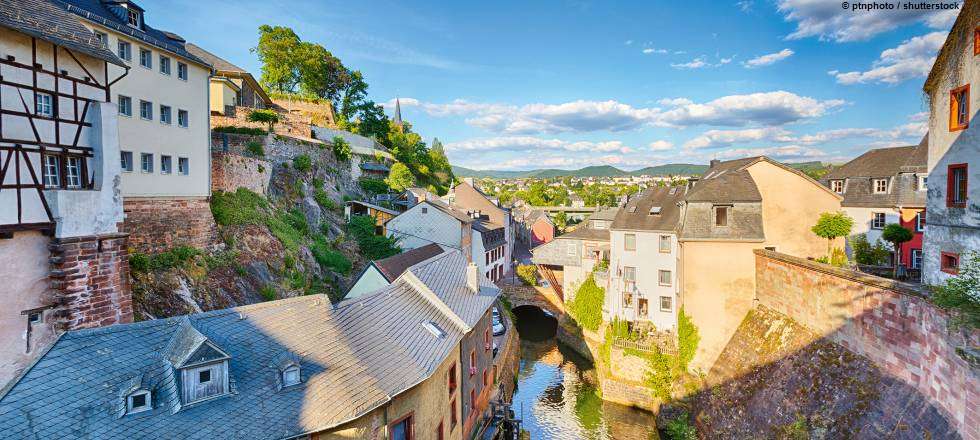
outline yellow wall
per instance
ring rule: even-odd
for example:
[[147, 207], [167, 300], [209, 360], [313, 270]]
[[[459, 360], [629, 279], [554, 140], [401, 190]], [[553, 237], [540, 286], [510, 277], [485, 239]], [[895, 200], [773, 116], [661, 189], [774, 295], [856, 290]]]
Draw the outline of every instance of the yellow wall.
[[[791, 171], [764, 161], [747, 168], [762, 195], [763, 229], [766, 237], [764, 243], [708, 242], [683, 242], [681, 254], [683, 281], [682, 300], [686, 313], [690, 315], [700, 331], [701, 339], [692, 367], [708, 371], [750, 308], [755, 294], [755, 257], [752, 250], [767, 247], [775, 247], [777, 251], [799, 257], [818, 257], [826, 254], [827, 241], [810, 231], [822, 212], [835, 212], [841, 210], [839, 198], [818, 184]], [[843, 248], [843, 239], [838, 239], [834, 246]]]
[[233, 106], [237, 104], [236, 95], [236, 90], [231, 87], [225, 80], [213, 79], [210, 82], [210, 111], [224, 115], [225, 106], [228, 105]]
[[[387, 407], [383, 406], [360, 418], [337, 429], [312, 435], [310, 440], [371, 439], [388, 438], [385, 434], [387, 423], [393, 422], [412, 412], [413, 420], [414, 439], [435, 439], [437, 427], [441, 421], [444, 425], [444, 439], [462, 439], [462, 414], [459, 408], [462, 404], [461, 387], [461, 367], [459, 361], [459, 346], [452, 348], [451, 353], [430, 378], [411, 389], [395, 397]], [[451, 397], [448, 392], [448, 377], [449, 369], [456, 364], [457, 383], [460, 384]], [[451, 429], [449, 407], [451, 398], [456, 398], [457, 425]]]

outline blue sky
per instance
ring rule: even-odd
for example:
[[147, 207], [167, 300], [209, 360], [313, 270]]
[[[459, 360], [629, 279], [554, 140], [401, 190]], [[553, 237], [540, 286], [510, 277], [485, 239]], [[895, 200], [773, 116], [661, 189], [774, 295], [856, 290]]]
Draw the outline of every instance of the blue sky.
[[349, 67], [364, 72], [372, 100], [389, 104], [400, 96], [403, 115], [427, 141], [439, 137], [453, 164], [482, 169], [574, 168], [607, 163], [625, 169], [665, 163], [706, 163], [709, 159], [764, 154], [786, 161], [845, 161], [870, 148], [917, 143], [925, 131], [926, 107], [921, 85], [957, 12], [886, 11], [870, 12], [843, 10], [838, 0], [677, 1], [611, 2], [585, 1], [516, 2], [416, 2], [279, 0], [143, 0], [147, 23], [179, 35], [259, 75], [260, 65], [249, 49], [255, 46], [259, 24], [290, 26], [305, 40], [321, 43]]

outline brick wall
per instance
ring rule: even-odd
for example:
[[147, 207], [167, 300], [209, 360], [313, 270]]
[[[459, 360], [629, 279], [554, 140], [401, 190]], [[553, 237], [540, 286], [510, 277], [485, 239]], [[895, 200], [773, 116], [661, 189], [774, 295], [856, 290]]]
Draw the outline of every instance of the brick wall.
[[121, 229], [130, 235], [129, 246], [133, 251], [144, 253], [156, 253], [165, 251], [179, 245], [186, 245], [201, 249], [212, 247], [217, 241], [217, 230], [208, 200], [201, 198], [188, 198], [186, 199], [126, 199], [123, 206], [125, 218]]
[[980, 343], [980, 331], [966, 333], [949, 328], [946, 313], [931, 304], [915, 286], [825, 265], [770, 251], [756, 250], [756, 295], [759, 303], [791, 318], [808, 328], [869, 359], [886, 373], [918, 390], [926, 399], [940, 410], [966, 439], [980, 439], [980, 372], [956, 352], [958, 347], [977, 347]]
[[265, 194], [268, 188], [271, 175], [272, 167], [268, 161], [229, 153], [222, 153], [212, 152], [212, 169], [211, 173], [212, 185], [212, 191], [221, 191], [232, 192], [241, 187], [246, 188], [259, 194]]
[[132, 300], [129, 287], [127, 237], [124, 233], [110, 235], [55, 239], [49, 245], [51, 256], [50, 285], [58, 304], [55, 309], [57, 318], [63, 325], [64, 331], [105, 326], [133, 321]]

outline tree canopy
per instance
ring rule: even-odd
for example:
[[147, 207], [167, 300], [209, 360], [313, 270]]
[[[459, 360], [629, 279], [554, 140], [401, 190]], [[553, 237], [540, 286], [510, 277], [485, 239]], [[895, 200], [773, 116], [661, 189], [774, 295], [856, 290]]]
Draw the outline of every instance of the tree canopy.
[[253, 50], [257, 54], [262, 65], [260, 82], [270, 91], [285, 94], [298, 93], [306, 97], [324, 99], [335, 101], [350, 81], [350, 74], [340, 61], [321, 45], [315, 43], [302, 41], [290, 27], [263, 25], [259, 27], [259, 42]]
[[828, 239], [828, 257], [830, 256], [832, 240], [839, 237], [844, 237], [849, 235], [853, 226], [853, 219], [842, 212], [838, 212], [832, 213], [826, 212], [821, 214], [816, 224], [811, 229], [817, 236]]
[[415, 180], [414, 176], [406, 165], [400, 162], [393, 164], [390, 170], [389, 175], [385, 180], [385, 182], [393, 191], [400, 192], [415, 185]]

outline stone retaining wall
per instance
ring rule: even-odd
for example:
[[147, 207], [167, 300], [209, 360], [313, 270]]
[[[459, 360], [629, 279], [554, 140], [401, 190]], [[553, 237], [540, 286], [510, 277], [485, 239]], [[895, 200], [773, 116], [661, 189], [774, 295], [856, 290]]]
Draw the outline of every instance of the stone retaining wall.
[[854, 352], [867, 357], [883, 371], [914, 388], [939, 409], [966, 439], [980, 439], [980, 367], [973, 365], [956, 351], [963, 350], [975, 352], [980, 343], [980, 331], [967, 333], [949, 328], [947, 314], [929, 302], [924, 291], [914, 286], [769, 251], [756, 250], [756, 296], [759, 303], [788, 317]]
[[220, 191], [233, 192], [240, 188], [245, 188], [262, 195], [266, 194], [269, 184], [272, 171], [271, 164], [265, 160], [228, 153], [212, 153], [212, 192]]
[[176, 246], [185, 245], [201, 249], [210, 248], [218, 243], [217, 228], [207, 198], [124, 199], [125, 220], [121, 229], [130, 235], [129, 246], [135, 252], [152, 254], [166, 251]]

